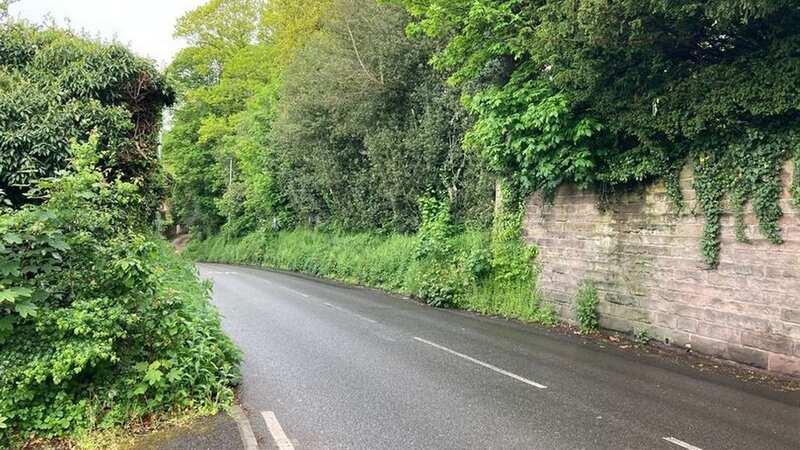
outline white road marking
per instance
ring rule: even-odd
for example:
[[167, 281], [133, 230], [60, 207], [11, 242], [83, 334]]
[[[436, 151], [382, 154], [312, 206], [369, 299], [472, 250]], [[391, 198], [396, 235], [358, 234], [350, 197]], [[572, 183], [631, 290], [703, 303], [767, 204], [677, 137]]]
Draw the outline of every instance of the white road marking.
[[702, 450], [702, 449], [698, 447], [685, 442], [680, 440], [673, 437], [663, 437], [662, 439], [666, 441], [689, 450]]
[[258, 445], [250, 423], [243, 411], [239, 405], [234, 405], [231, 410], [231, 415], [237, 424], [244, 447], [245, 450], [258, 450]]
[[261, 413], [265, 421], [269, 431], [279, 449], [280, 450], [294, 450], [293, 444], [291, 442], [284, 432], [274, 413], [271, 411], [265, 411]]
[[448, 348], [418, 337], [414, 337], [416, 341], [426, 344], [459, 357], [476, 364], [524, 383], [540, 389], [547, 389], [547, 386], [533, 381], [510, 372], [495, 366], [476, 359]]
[[[296, 295], [299, 295], [305, 298], [310, 298], [311, 296], [302, 292], [283, 286], [279, 284], [277, 284], [278, 288], [292, 293]], [[272, 286], [276, 286], [276, 284], [271, 281], [269, 280], [261, 280], [266, 284]]]
[[378, 322], [372, 319], [354, 312], [334, 305], [327, 302], [323, 304], [328, 307], [354, 316], [371, 323], [375, 324], [379, 323]]

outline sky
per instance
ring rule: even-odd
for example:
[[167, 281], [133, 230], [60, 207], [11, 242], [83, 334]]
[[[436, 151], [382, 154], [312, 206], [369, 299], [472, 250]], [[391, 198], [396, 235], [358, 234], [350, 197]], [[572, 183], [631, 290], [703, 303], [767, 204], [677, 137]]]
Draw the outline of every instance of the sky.
[[174, 55], [184, 46], [183, 42], [172, 37], [175, 21], [185, 13], [206, 2], [208, 0], [20, 0], [11, 7], [12, 16], [26, 19], [35, 23], [41, 23], [49, 16], [61, 25], [69, 24], [72, 29], [88, 31], [91, 36], [99, 36], [108, 40], [114, 39], [128, 46], [136, 53], [156, 60], [162, 67], [169, 63]]

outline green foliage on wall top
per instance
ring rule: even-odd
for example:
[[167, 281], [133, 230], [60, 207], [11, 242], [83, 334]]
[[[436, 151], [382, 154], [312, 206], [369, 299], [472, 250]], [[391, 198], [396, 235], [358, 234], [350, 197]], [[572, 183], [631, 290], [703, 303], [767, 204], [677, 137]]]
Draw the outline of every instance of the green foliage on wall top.
[[406, 0], [405, 4], [418, 19], [409, 29], [447, 42], [433, 60], [434, 65], [450, 74], [450, 82], [476, 91], [468, 103], [479, 118], [470, 135], [498, 172], [511, 178], [521, 195], [540, 189], [549, 191], [564, 181], [582, 186], [603, 185], [603, 190], [665, 178], [676, 206], [681, 206], [675, 175], [681, 166], [691, 162], [700, 175], [695, 186], [708, 221], [703, 241], [704, 258], [712, 266], [718, 262], [720, 204], [727, 195], [738, 207], [752, 199], [762, 234], [773, 243], [780, 242], [778, 195], [780, 167], [798, 147], [797, 131], [800, 126], [800, 94], [795, 85], [800, 73], [800, 6], [796, 2], [757, 0], [696, 2], [692, 0], [666, 1], [575, 2], [566, 0], [498, 1]]

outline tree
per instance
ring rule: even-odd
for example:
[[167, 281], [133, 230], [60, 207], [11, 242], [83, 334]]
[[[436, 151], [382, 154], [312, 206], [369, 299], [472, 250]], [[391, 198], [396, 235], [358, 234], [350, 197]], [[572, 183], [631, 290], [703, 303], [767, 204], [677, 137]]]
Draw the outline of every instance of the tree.
[[209, 2], [187, 13], [177, 21], [174, 36], [188, 41], [189, 47], [181, 51], [171, 65], [170, 72], [178, 80], [181, 91], [206, 85], [212, 85], [219, 82], [223, 66], [229, 60], [241, 49], [255, 43], [257, 38], [259, 18], [264, 8], [264, 2], [260, 0], [210, 0]]
[[10, 6], [18, 0], [0, 0], [0, 23], [5, 21], [9, 18], [9, 14]]
[[174, 178], [171, 205], [179, 220], [203, 233], [215, 232], [225, 220], [217, 204], [231, 183], [236, 147], [230, 145], [238, 126], [238, 115], [246, 109], [250, 99], [270, 81], [268, 71], [261, 63], [266, 59], [265, 46], [256, 41], [260, 14], [263, 9], [263, 2], [250, 0], [213, 0], [180, 18], [176, 30], [176, 35], [187, 39], [192, 45], [180, 52], [168, 70], [177, 81], [181, 95], [179, 107], [175, 111], [172, 129], [164, 136], [165, 161]]
[[[175, 176], [173, 204], [180, 221], [193, 225], [195, 230], [208, 234], [217, 231], [224, 223], [227, 233], [240, 234], [260, 226], [287, 225], [293, 221], [285, 206], [285, 194], [275, 185], [271, 167], [273, 160], [269, 138], [278, 100], [278, 93], [283, 71], [311, 34], [317, 29], [320, 18], [330, 1], [320, 0], [299, 5], [295, 2], [275, 1], [264, 5], [259, 2], [211, 2], [181, 19], [178, 28], [180, 35], [189, 36], [194, 45], [181, 52], [169, 70], [178, 78], [185, 94], [176, 113], [173, 130], [164, 138], [167, 160]], [[247, 35], [247, 39], [223, 38]], [[219, 15], [232, 16], [225, 20], [218, 20]]]
[[335, 2], [320, 31], [314, 34], [286, 71], [279, 110], [273, 133], [275, 152], [279, 165], [276, 171], [293, 207], [307, 224], [334, 223], [349, 229], [386, 229], [408, 231], [416, 229], [419, 223], [417, 199], [425, 194], [451, 199], [457, 210], [463, 212], [477, 205], [488, 205], [488, 181], [475, 164], [476, 160], [462, 150], [461, 139], [469, 121], [458, 102], [459, 92], [444, 87], [443, 80], [426, 65], [433, 49], [430, 43], [409, 40], [404, 31], [410, 17], [400, 8], [365, 0], [340, 0]]

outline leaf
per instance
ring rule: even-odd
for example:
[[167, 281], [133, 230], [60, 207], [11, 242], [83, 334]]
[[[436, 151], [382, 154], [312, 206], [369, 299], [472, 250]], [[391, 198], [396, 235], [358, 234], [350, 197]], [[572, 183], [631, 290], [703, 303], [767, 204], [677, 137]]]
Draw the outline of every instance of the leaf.
[[144, 377], [144, 381], [149, 383], [150, 387], [160, 383], [163, 377], [163, 375], [161, 371], [157, 369], [148, 369]]
[[182, 370], [178, 368], [173, 368], [173, 369], [169, 371], [166, 377], [169, 382], [173, 383], [178, 380], [179, 380], [182, 375]]
[[16, 303], [18, 299], [23, 299], [28, 298], [32, 295], [34, 291], [29, 288], [24, 288], [19, 287], [2, 290], [0, 290], [0, 304], [7, 303]]
[[13, 330], [14, 318], [10, 316], [0, 318], [0, 335], [11, 333]]
[[6, 233], [4, 237], [3, 238], [4, 241], [10, 244], [22, 244], [23, 241], [21, 236], [17, 233], [13, 233], [9, 232], [11, 233]]
[[37, 312], [37, 306], [30, 302], [22, 302], [24, 303], [19, 303], [15, 306], [15, 310], [23, 319], [35, 316]]
[[141, 395], [145, 394], [148, 389], [148, 385], [143, 383], [139, 383], [136, 387], [133, 392], [134, 395]]
[[54, 248], [61, 251], [66, 251], [70, 249], [69, 245], [62, 239], [58, 238], [53, 238], [49, 241], [49, 245]]
[[19, 261], [4, 261], [0, 263], [0, 276], [20, 276], [21, 274]]

